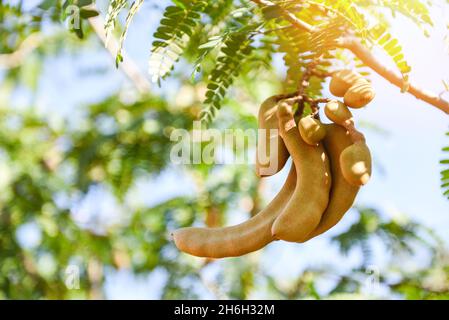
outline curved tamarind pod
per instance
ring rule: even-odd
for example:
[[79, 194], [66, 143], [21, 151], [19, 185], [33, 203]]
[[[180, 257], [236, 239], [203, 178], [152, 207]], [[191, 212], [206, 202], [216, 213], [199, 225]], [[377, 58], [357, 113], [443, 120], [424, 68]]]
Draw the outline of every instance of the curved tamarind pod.
[[372, 168], [372, 164], [371, 155], [369, 149], [366, 144], [365, 140], [360, 140], [348, 147], [341, 153], [340, 158], [340, 164], [344, 178], [351, 184], [355, 186], [361, 186], [366, 184], [369, 180], [371, 176]]
[[278, 122], [276, 113], [277, 109], [277, 103], [278, 101], [277, 96], [272, 96], [263, 102], [260, 107], [258, 117], [259, 135], [259, 139], [256, 150], [256, 172], [258, 176], [262, 177], [274, 175], [282, 169], [288, 159], [289, 154], [282, 139], [278, 133]]
[[299, 129], [302, 139], [308, 144], [313, 146], [318, 144], [322, 140], [323, 140], [326, 135], [326, 129], [324, 125], [317, 119], [310, 115], [301, 119], [298, 124]]
[[323, 214], [320, 222], [316, 229], [310, 234], [309, 239], [321, 234], [325, 232], [337, 224], [341, 220], [344, 215], [352, 206], [359, 189], [359, 188], [348, 183], [343, 176], [340, 164], [340, 155], [346, 148], [352, 145], [352, 141], [347, 131], [342, 127], [336, 124], [326, 124], [327, 134], [323, 142], [323, 143], [329, 157], [331, 166], [332, 183], [329, 203]]
[[295, 166], [292, 164], [288, 177], [281, 190], [269, 204], [268, 206], [250, 219], [240, 224], [233, 226], [217, 228], [203, 228], [191, 227], [179, 229], [173, 232], [172, 235], [176, 246], [182, 251], [195, 256], [213, 258], [233, 257], [243, 255], [260, 249], [274, 240], [271, 231], [271, 227], [274, 221], [295, 190], [296, 182], [296, 173]]
[[311, 146], [305, 143], [301, 137], [293, 116], [291, 105], [284, 102], [279, 105], [278, 113], [280, 133], [291, 155], [296, 168], [297, 175], [296, 188], [288, 203], [280, 215], [275, 220], [272, 227], [272, 233], [274, 237], [282, 240], [294, 242], [303, 242], [319, 223], [322, 215], [328, 205], [331, 182], [331, 178], [328, 158], [322, 145]]
[[329, 89], [331, 93], [335, 96], [339, 97], [343, 97], [351, 86], [361, 79], [363, 79], [361, 75], [351, 70], [346, 69], [344, 70], [340, 70], [333, 73], [332, 76]]
[[365, 106], [375, 98], [375, 92], [370, 82], [366, 81], [360, 81], [355, 84], [349, 88], [349, 90], [345, 93], [344, 98], [344, 102], [348, 107], [355, 108], [361, 108]]
[[324, 110], [325, 114], [330, 120], [339, 125], [344, 126], [349, 122], [353, 123], [353, 116], [351, 112], [345, 104], [341, 102], [336, 100], [332, 100], [326, 104]]

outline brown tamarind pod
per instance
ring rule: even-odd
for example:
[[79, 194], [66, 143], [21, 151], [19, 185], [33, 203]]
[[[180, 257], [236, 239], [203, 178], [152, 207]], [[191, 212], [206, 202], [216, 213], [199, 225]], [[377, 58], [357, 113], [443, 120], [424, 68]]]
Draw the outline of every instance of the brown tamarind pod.
[[336, 100], [332, 100], [326, 104], [324, 110], [325, 114], [330, 120], [339, 125], [344, 126], [349, 122], [353, 122], [353, 116], [351, 112], [345, 104], [341, 102]]
[[307, 144], [312, 145], [316, 145], [323, 140], [326, 134], [326, 129], [324, 125], [317, 119], [316, 119], [311, 115], [307, 115], [309, 116], [304, 117], [299, 121], [298, 125], [301, 137]]
[[289, 154], [282, 139], [279, 135], [278, 128], [277, 113], [276, 115], [278, 99], [277, 96], [272, 96], [267, 99], [261, 104], [258, 115], [259, 137], [256, 149], [256, 172], [258, 176], [263, 177], [274, 175], [282, 169], [289, 157]]
[[250, 219], [240, 224], [233, 226], [217, 228], [205, 228], [191, 227], [179, 229], [173, 232], [172, 235], [176, 246], [182, 251], [195, 256], [213, 258], [233, 257], [243, 255], [261, 249], [275, 239], [273, 237], [271, 231], [271, 227], [275, 219], [280, 213], [294, 192], [296, 184], [296, 171], [294, 165], [292, 164], [289, 174], [281, 190], [269, 204], [268, 206]]
[[323, 213], [328, 205], [331, 180], [329, 161], [324, 149], [321, 143], [315, 146], [311, 146], [304, 142], [300, 134], [294, 119], [291, 105], [283, 101], [278, 107], [279, 130], [282, 137], [295, 165], [297, 174], [296, 187], [288, 203], [281, 213], [275, 220], [272, 227], [272, 235], [278, 239], [294, 242], [302, 242], [306, 240], [311, 232], [316, 228], [320, 221]]
[[361, 75], [351, 70], [345, 69], [344, 70], [340, 70], [333, 73], [331, 78], [329, 90], [335, 96], [339, 97], [343, 97], [351, 86], [353, 86], [358, 80], [363, 79]]
[[323, 214], [319, 224], [309, 237], [309, 239], [321, 234], [325, 232], [337, 224], [348, 210], [352, 207], [354, 201], [359, 190], [359, 187], [349, 184], [344, 177], [340, 165], [340, 155], [346, 148], [352, 145], [352, 141], [346, 129], [336, 124], [326, 124], [327, 134], [323, 142], [323, 143], [329, 157], [331, 166], [332, 184], [330, 192], [330, 199], [327, 207]]
[[355, 84], [349, 88], [349, 90], [345, 93], [344, 98], [344, 102], [348, 107], [355, 108], [361, 108], [365, 106], [373, 100], [375, 96], [375, 92], [370, 82], [366, 81], [360, 81]]
[[355, 186], [361, 186], [366, 184], [369, 180], [371, 176], [372, 168], [372, 162], [371, 155], [369, 149], [364, 140], [360, 140], [348, 147], [341, 153], [340, 158], [340, 164], [343, 176], [349, 183]]

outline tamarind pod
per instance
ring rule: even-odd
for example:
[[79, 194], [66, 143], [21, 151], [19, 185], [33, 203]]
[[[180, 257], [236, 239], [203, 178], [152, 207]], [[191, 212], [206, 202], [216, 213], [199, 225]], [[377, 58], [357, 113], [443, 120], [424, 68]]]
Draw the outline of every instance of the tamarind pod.
[[348, 121], [353, 122], [353, 116], [351, 112], [345, 104], [341, 102], [336, 100], [332, 100], [326, 104], [324, 110], [325, 114], [330, 120], [339, 125], [344, 126], [346, 125]]
[[323, 140], [326, 134], [326, 129], [324, 125], [317, 119], [310, 115], [301, 119], [298, 124], [299, 130], [302, 138], [307, 144], [312, 145], [316, 145]]
[[323, 214], [320, 222], [316, 229], [311, 234], [308, 239], [310, 239], [319, 235], [325, 232], [337, 224], [341, 220], [344, 215], [352, 206], [358, 192], [359, 188], [348, 183], [343, 176], [340, 164], [340, 155], [346, 148], [352, 145], [351, 139], [347, 131], [342, 127], [336, 124], [326, 124], [327, 134], [323, 142], [323, 143], [329, 157], [331, 166], [332, 184], [330, 192], [330, 199], [327, 207]]
[[361, 186], [366, 184], [369, 180], [371, 176], [372, 168], [372, 161], [370, 152], [368, 147], [365, 141], [360, 140], [348, 147], [341, 153], [340, 158], [340, 164], [344, 178], [351, 184], [355, 186]]
[[349, 90], [345, 93], [344, 98], [344, 102], [348, 107], [355, 108], [361, 108], [365, 106], [375, 98], [375, 92], [370, 82], [364, 81], [360, 81], [355, 84], [349, 88]]
[[320, 221], [322, 214], [328, 205], [331, 182], [331, 178], [328, 158], [321, 143], [315, 146], [311, 146], [305, 143], [302, 139], [294, 119], [291, 105], [287, 103], [280, 103], [278, 111], [279, 125], [280, 133], [292, 158], [296, 168], [297, 177], [295, 190], [286, 206], [274, 222], [272, 228], [272, 233], [274, 237], [282, 240], [294, 242], [301, 242], [305, 241], [310, 233], [316, 228]]
[[256, 152], [256, 172], [258, 176], [263, 177], [274, 175], [282, 169], [288, 159], [289, 154], [282, 139], [278, 133], [278, 123], [276, 114], [278, 101], [277, 96], [272, 96], [265, 100], [260, 107], [258, 117], [258, 123], [259, 129], [265, 130], [259, 132], [263, 135], [262, 136], [257, 143]]
[[250, 219], [240, 224], [233, 226], [217, 228], [205, 228], [191, 227], [175, 230], [172, 235], [176, 246], [182, 251], [195, 256], [213, 258], [233, 257], [243, 255], [260, 249], [274, 240], [271, 231], [271, 227], [274, 220], [288, 201], [295, 189], [296, 183], [296, 172], [294, 164], [292, 164], [289, 174], [281, 190], [268, 205], [268, 206]]
[[351, 70], [345, 69], [344, 70], [340, 70], [333, 73], [330, 83], [329, 91], [335, 96], [339, 97], [343, 97], [351, 86], [353, 86], [358, 80], [363, 79], [361, 75]]

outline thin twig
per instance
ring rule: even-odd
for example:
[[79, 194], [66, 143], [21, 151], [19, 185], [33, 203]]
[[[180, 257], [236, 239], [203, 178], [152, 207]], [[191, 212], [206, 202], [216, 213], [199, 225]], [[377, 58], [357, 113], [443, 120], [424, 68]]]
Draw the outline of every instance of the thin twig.
[[298, 102], [298, 107], [295, 113], [295, 116], [302, 116], [304, 109], [304, 102], [308, 102], [311, 107], [314, 114], [317, 114], [319, 109], [317, 102], [311, 100], [305, 93], [305, 91], [310, 84], [309, 81], [313, 74], [313, 71], [318, 63], [319, 63], [319, 59], [314, 59], [308, 64], [299, 81], [297, 93], [301, 98]]
[[314, 76], [315, 76], [319, 78], [323, 78], [324, 80], [324, 78], [332, 76], [330, 72], [321, 71], [316, 69], [312, 69], [314, 70], [311, 70], [311, 74]]
[[305, 100], [308, 101], [306, 102], [317, 104], [323, 103], [327, 103], [333, 100], [329, 98], [323, 98], [311, 99], [309, 98]]

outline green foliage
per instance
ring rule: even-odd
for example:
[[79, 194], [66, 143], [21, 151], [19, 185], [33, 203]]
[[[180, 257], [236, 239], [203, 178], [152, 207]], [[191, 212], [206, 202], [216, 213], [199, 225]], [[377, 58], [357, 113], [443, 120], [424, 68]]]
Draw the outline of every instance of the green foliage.
[[414, 244], [418, 243], [423, 246], [429, 247], [426, 237], [432, 239], [438, 244], [438, 240], [429, 230], [418, 224], [408, 221], [398, 221], [392, 220], [387, 222], [383, 221], [380, 214], [376, 209], [370, 208], [358, 208], [359, 220], [355, 223], [345, 232], [334, 237], [333, 240], [337, 242], [342, 253], [346, 254], [355, 248], [360, 248], [364, 258], [363, 266], [371, 263], [372, 254], [372, 250], [370, 246], [370, 242], [374, 236], [382, 239], [387, 249], [392, 251], [394, 255], [400, 252], [405, 252], [412, 253]]
[[430, 15], [428, 6], [432, 6], [432, 2], [430, 1], [425, 2], [417, 0], [397, 0], [393, 1], [377, 0], [372, 3], [369, 1], [358, 1], [361, 5], [374, 6], [382, 6], [390, 9], [390, 11], [393, 17], [396, 17], [397, 13], [399, 13], [412, 20], [416, 24], [421, 27], [427, 26], [434, 26]]
[[106, 16], [105, 23], [105, 30], [106, 38], [109, 38], [115, 28], [117, 22], [117, 18], [120, 13], [126, 6], [128, 2], [127, 0], [112, 0], [109, 5], [108, 12]]
[[217, 64], [211, 73], [207, 88], [205, 104], [209, 106], [208, 108], [203, 110], [201, 116], [202, 120], [209, 122], [215, 117], [216, 111], [221, 108], [221, 104], [230, 85], [232, 85], [234, 78], [237, 77], [247, 61], [248, 57], [253, 52], [252, 37], [248, 37], [245, 31], [250, 30], [255, 30], [260, 26], [256, 24], [244, 26], [236, 32], [228, 34], [217, 58]]
[[318, 8], [322, 11], [324, 10], [331, 14], [335, 15], [335, 17], [346, 21], [355, 31], [359, 33], [363, 33], [363, 31], [366, 27], [366, 20], [363, 14], [360, 13], [360, 11], [354, 1], [338, 0], [339, 1], [322, 0], [317, 1], [305, 1], [310, 5], [314, 6]]
[[[69, 25], [69, 30], [75, 34], [78, 38], [83, 39], [84, 37], [84, 21], [92, 17], [98, 16], [100, 14], [94, 9], [90, 6], [95, 2], [92, 0], [66, 0], [62, 1], [61, 10], [61, 16], [63, 20], [67, 20]], [[50, 7], [58, 7], [58, 0], [46, 0], [43, 4]]]
[[144, 0], [136, 0], [132, 5], [128, 13], [126, 20], [125, 26], [119, 41], [119, 47], [116, 58], [116, 65], [118, 68], [118, 65], [123, 59], [121, 52], [123, 47], [124, 41], [130, 25], [134, 16], [138, 11], [142, 4], [143, 4]]
[[193, 1], [187, 0], [177, 0], [174, 6], [170, 6], [166, 8], [157, 30], [154, 34], [155, 42], [154, 40], [149, 63], [149, 71], [152, 78], [153, 82], [159, 82], [161, 78], [166, 77], [170, 72], [182, 54], [189, 39], [192, 35], [201, 18], [201, 14], [207, 6], [206, 2], [202, 0], [197, 0]]
[[[445, 159], [443, 159], [439, 162], [445, 167], [441, 170], [441, 187], [443, 191], [443, 195], [447, 197], [449, 200], [449, 158]], [[449, 146], [443, 148], [442, 151], [446, 153], [449, 153]], [[449, 137], [449, 132], [445, 134]]]
[[404, 76], [411, 71], [411, 68], [405, 60], [402, 52], [402, 48], [399, 44], [397, 39], [393, 38], [387, 30], [387, 26], [380, 24], [370, 30], [370, 34], [375, 42], [379, 45], [384, 48], [384, 49], [392, 58], [399, 69]]
[[[221, 18], [214, 21], [220, 6], [210, 6], [203, 10], [212, 18], [211, 24], [216, 27], [215, 32], [209, 36], [207, 41], [195, 47], [189, 46], [189, 56], [196, 56], [193, 75], [203, 69], [203, 63], [210, 63], [214, 57], [216, 66], [209, 68], [210, 82], [205, 102], [206, 106], [202, 113], [202, 119], [209, 121], [214, 118], [218, 109], [220, 109], [227, 91], [241, 71], [241, 67], [254, 57], [252, 48], [257, 47], [251, 43], [255, 31], [264, 34], [265, 44], [269, 43], [277, 45], [279, 51], [284, 53], [284, 61], [287, 68], [287, 74], [284, 87], [287, 91], [295, 89], [305, 69], [312, 59], [321, 58], [316, 67], [325, 72], [332, 64], [332, 60], [339, 57], [335, 49], [339, 38], [347, 34], [350, 30], [363, 40], [380, 45], [393, 60], [404, 77], [404, 91], [407, 86], [407, 75], [411, 69], [404, 58], [401, 47], [388, 31], [388, 27], [383, 20], [372, 24], [376, 27], [369, 28], [367, 15], [372, 20], [381, 16], [363, 9], [369, 7], [373, 12], [375, 7], [372, 2], [356, 1], [334, 1], [321, 0], [304, 2], [290, 1], [275, 1], [275, 5], [249, 11], [253, 18], [249, 17], [240, 27], [235, 25], [230, 28], [223, 24]], [[196, 23], [185, 25], [169, 19], [162, 19], [159, 30], [155, 34], [156, 39], [150, 61], [150, 69], [155, 81], [167, 76], [174, 64], [184, 52], [189, 39], [197, 38], [194, 43], [198, 43], [198, 34], [209, 32], [205, 29], [198, 31]], [[385, 2], [380, 1], [375, 4], [379, 7], [385, 6], [400, 12], [417, 24], [430, 24], [427, 6], [419, 1], [411, 3], [404, 1]], [[311, 36], [288, 25], [284, 17], [281, 8], [293, 14], [299, 19], [316, 27], [317, 31]], [[318, 96], [321, 92], [323, 80], [314, 77], [311, 81], [312, 85], [307, 92], [312, 96]], [[189, 7], [183, 6], [176, 2], [177, 6], [172, 6], [166, 9], [180, 15], [181, 22], [188, 14]], [[260, 61], [266, 64], [270, 63], [273, 52], [268, 51]], [[261, 15], [266, 22], [262, 25], [253, 21], [257, 15]], [[246, 13], [245, 3], [243, 0], [240, 9], [233, 11]], [[270, 32], [276, 37], [270, 39]], [[220, 48], [219, 53], [216, 53], [216, 48]], [[226, 1], [227, 5], [233, 1]], [[208, 61], [205, 57], [212, 57]], [[242, 46], [237, 46], [238, 41]]]

